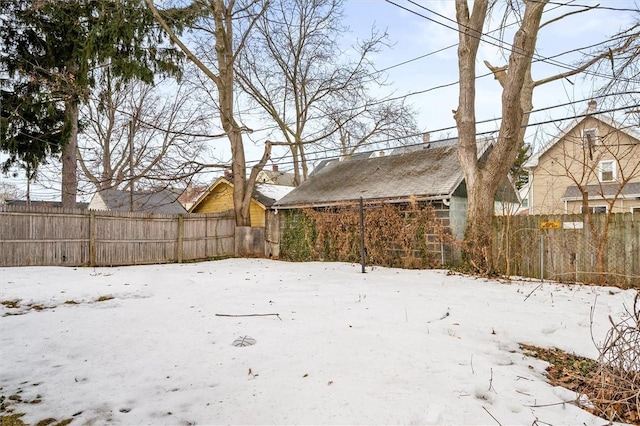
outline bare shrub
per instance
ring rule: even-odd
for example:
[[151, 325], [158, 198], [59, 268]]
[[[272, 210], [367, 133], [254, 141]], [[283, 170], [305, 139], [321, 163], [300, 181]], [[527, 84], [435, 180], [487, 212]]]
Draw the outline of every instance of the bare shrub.
[[598, 414], [612, 421], [640, 424], [640, 290], [635, 297], [632, 309], [627, 308], [625, 318], [617, 322], [609, 317], [612, 326], [599, 349], [599, 368], [595, 377], [596, 395], [590, 400]]

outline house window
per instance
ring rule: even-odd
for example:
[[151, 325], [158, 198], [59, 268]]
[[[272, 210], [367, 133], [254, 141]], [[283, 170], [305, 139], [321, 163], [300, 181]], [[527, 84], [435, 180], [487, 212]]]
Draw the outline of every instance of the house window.
[[[593, 214], [604, 213], [607, 213], [607, 206], [591, 206], [587, 209]], [[585, 207], [583, 206], [581, 206], [581, 213], [584, 214], [585, 212]]]
[[631, 207], [631, 212], [634, 213], [640, 213], [640, 207]]
[[598, 135], [597, 128], [593, 128], [591, 129], [584, 129], [583, 132], [583, 143], [584, 147], [592, 147], [598, 143]]
[[599, 181], [604, 182], [614, 181], [616, 178], [616, 165], [615, 161], [611, 160], [601, 161], [599, 164]]

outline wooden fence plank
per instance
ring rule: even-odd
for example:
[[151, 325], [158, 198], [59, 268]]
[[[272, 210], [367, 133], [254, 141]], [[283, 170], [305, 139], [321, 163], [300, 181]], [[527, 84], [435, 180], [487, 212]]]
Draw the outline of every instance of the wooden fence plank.
[[204, 215], [160, 215], [144, 213], [126, 213], [46, 208], [30, 208], [11, 206], [0, 206], [0, 266], [55, 265], [78, 266], [84, 265], [107, 266], [193, 261], [221, 257], [233, 256], [234, 248], [235, 220], [227, 215], [214, 214]]
[[[604, 213], [593, 215], [593, 230], [582, 215], [554, 215], [514, 216], [510, 218], [496, 218], [497, 225], [493, 227], [497, 246], [494, 251], [495, 265], [504, 273], [507, 269], [505, 264], [509, 263], [509, 274], [534, 278], [541, 278], [561, 281], [620, 285], [630, 287], [640, 287], [640, 213], [616, 213], [611, 216], [607, 232], [604, 270], [598, 270], [597, 252], [606, 224]], [[542, 221], [549, 222], [558, 221], [561, 225], [559, 229], [541, 229]], [[501, 256], [506, 255], [510, 256], [508, 260]]]

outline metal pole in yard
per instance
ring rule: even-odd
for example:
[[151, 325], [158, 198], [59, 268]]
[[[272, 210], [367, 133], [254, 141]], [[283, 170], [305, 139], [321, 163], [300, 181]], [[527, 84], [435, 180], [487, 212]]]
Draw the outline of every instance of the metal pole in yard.
[[540, 239], [540, 266], [541, 270], [540, 271], [540, 275], [541, 281], [544, 281], [544, 234], [542, 231]]
[[364, 198], [360, 197], [360, 239], [361, 259], [362, 273], [365, 273], [366, 257], [365, 250], [364, 227], [364, 214], [363, 199]]

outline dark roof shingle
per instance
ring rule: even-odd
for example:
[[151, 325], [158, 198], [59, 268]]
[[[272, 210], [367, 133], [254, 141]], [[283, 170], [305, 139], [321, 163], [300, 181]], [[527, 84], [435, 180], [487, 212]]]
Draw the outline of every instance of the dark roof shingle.
[[[589, 197], [604, 195], [605, 198], [611, 198], [618, 194], [618, 196], [629, 196], [636, 197], [640, 196], [640, 182], [629, 182], [620, 189], [620, 184], [618, 183], [587, 185], [581, 189], [590, 195]], [[579, 187], [574, 185], [568, 187], [563, 195], [562, 194], [561, 200], [578, 200], [582, 198], [582, 193]]]
[[312, 176], [276, 203], [274, 207], [282, 208], [309, 205], [321, 206], [341, 202], [357, 200], [361, 197], [366, 200], [389, 199], [406, 199], [411, 196], [430, 198], [450, 196], [464, 179], [457, 157], [457, 150], [455, 146], [436, 147], [399, 155], [392, 155], [381, 157], [333, 162]]
[[187, 213], [183, 206], [177, 201], [178, 195], [167, 189], [159, 191], [135, 191], [133, 194], [133, 209], [130, 209], [131, 201], [131, 191], [108, 189], [106, 190], [101, 190], [99, 194], [105, 204], [110, 211], [125, 212], [132, 211], [137, 212], [172, 214], [183, 214]]

